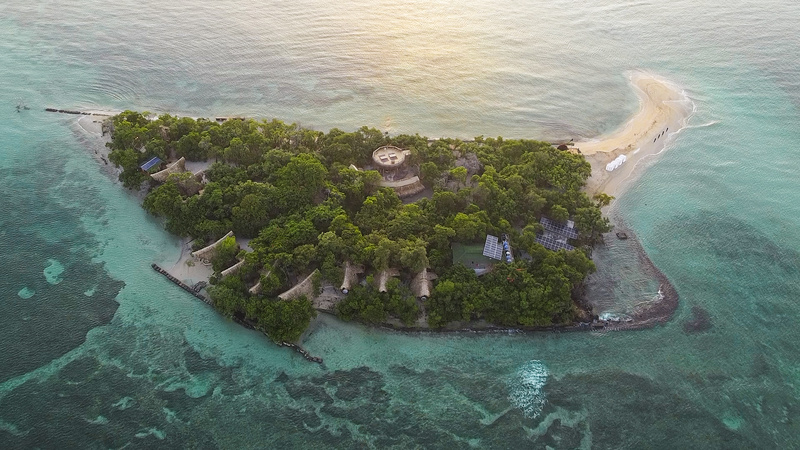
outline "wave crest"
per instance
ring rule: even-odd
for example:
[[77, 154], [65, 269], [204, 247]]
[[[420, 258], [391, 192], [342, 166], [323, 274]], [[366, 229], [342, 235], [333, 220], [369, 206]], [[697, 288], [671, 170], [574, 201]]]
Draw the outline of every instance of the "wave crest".
[[526, 418], [536, 418], [542, 411], [546, 403], [546, 397], [543, 388], [547, 381], [548, 373], [546, 366], [540, 360], [532, 360], [521, 367], [509, 380], [509, 399], [512, 404], [523, 411]]

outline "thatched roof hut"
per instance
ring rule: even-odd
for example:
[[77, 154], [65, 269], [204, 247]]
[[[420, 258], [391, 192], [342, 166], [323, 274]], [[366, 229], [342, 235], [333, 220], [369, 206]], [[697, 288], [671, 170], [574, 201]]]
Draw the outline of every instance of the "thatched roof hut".
[[242, 260], [238, 262], [232, 266], [222, 271], [221, 274], [223, 276], [227, 276], [235, 273], [244, 265], [245, 261], [243, 258]]
[[426, 299], [430, 296], [432, 288], [432, 280], [436, 280], [437, 275], [426, 268], [419, 272], [414, 278], [411, 283], [411, 287], [412, 291], [417, 298]]
[[169, 165], [164, 169], [151, 175], [151, 177], [157, 181], [162, 182], [166, 181], [166, 180], [170, 174], [177, 173], [186, 172], [185, 164], [186, 162], [185, 158], [181, 157], [180, 159], [173, 163]]
[[352, 264], [349, 261], [345, 263], [343, 280], [340, 289], [342, 293], [347, 294], [353, 285], [358, 282], [358, 275], [364, 273], [364, 269], [363, 266], [356, 265]]
[[191, 253], [193, 257], [200, 259], [210, 260], [214, 255], [215, 248], [224, 240], [229, 237], [234, 236], [233, 231], [229, 231], [229, 232], [217, 241], [212, 244], [201, 249]]
[[375, 277], [374, 282], [377, 287], [379, 292], [387, 292], [387, 285], [389, 278], [401, 275], [397, 269], [387, 269], [378, 273]]
[[[253, 286], [249, 289], [249, 293], [253, 295], [257, 295], [261, 293], [262, 289], [261, 282], [259, 276], [259, 281]], [[267, 271], [264, 275], [265, 277], [269, 277], [271, 273], [271, 271]]]
[[298, 284], [278, 296], [282, 300], [288, 300], [305, 295], [310, 298], [314, 296], [314, 277], [319, 274], [319, 270], [316, 270]]

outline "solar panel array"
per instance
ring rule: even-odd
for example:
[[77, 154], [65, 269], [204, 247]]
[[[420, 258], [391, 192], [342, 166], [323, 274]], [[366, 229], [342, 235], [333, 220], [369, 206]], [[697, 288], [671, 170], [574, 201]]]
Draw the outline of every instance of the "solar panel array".
[[503, 251], [502, 246], [499, 241], [498, 237], [491, 235], [487, 235], [487, 236], [483, 252], [483, 255], [490, 258], [498, 260], [502, 260], [502, 255]]
[[162, 160], [161, 159], [157, 157], [153, 157], [153, 158], [149, 160], [140, 166], [141, 169], [146, 171], [153, 167], [154, 166], [162, 162]]
[[578, 233], [576, 229], [568, 226], [564, 224], [559, 223], [545, 217], [542, 217], [540, 222], [544, 226], [545, 230], [555, 233], [560, 234], [568, 238], [573, 239], [578, 239]]
[[536, 242], [539, 243], [549, 250], [556, 251], [562, 248], [569, 251], [574, 250], [574, 247], [566, 242], [566, 239], [557, 237], [552, 235], [541, 235], [536, 237]]

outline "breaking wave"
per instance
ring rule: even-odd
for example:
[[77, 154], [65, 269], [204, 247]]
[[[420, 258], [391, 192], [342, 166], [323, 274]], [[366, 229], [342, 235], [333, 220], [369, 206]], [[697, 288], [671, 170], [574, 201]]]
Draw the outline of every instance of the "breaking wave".
[[546, 403], [546, 397], [543, 388], [546, 383], [548, 374], [547, 368], [541, 361], [533, 360], [522, 366], [509, 380], [509, 400], [516, 407], [523, 410], [525, 417], [530, 418], [536, 418], [542, 411]]

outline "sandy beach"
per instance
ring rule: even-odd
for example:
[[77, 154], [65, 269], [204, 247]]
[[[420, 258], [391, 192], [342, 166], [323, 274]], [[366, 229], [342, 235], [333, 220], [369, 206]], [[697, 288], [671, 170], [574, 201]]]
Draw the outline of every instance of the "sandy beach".
[[192, 285], [200, 281], [208, 281], [213, 273], [212, 268], [204, 264], [191, 256], [192, 248], [191, 250], [192, 241], [185, 238], [181, 242], [181, 253], [178, 259], [172, 266], [164, 267], [168, 272], [176, 278], [190, 285]]
[[[686, 124], [693, 111], [693, 104], [682, 89], [666, 80], [645, 72], [635, 72], [630, 75], [630, 80], [639, 97], [640, 105], [638, 112], [622, 127], [609, 135], [575, 143], [574, 148], [580, 150], [592, 166], [592, 174], [585, 189], [590, 196], [601, 191], [613, 196], [619, 195], [626, 184], [633, 180], [636, 168], [646, 158], [660, 153], [672, 139]], [[612, 172], [606, 171], [606, 165], [620, 155], [626, 155], [627, 161]]]

